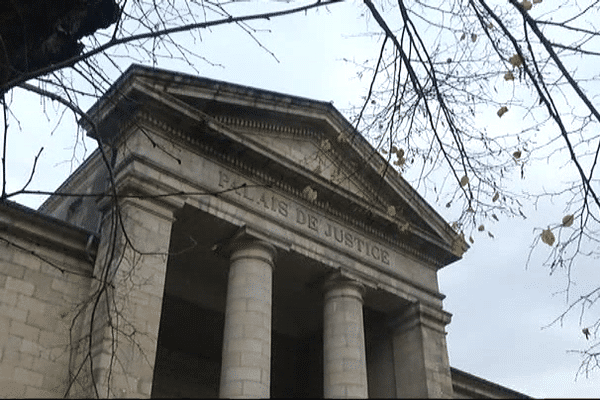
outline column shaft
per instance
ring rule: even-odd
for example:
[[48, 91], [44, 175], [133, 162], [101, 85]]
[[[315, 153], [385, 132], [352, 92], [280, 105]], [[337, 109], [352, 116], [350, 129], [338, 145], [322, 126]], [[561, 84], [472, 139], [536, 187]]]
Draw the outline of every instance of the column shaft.
[[270, 391], [272, 284], [273, 258], [276, 249], [267, 243], [256, 240], [233, 244], [227, 293], [220, 388], [220, 397], [230, 398], [269, 397]]
[[368, 398], [363, 316], [362, 285], [355, 282], [336, 279], [326, 282], [325, 287], [324, 310], [324, 398]]

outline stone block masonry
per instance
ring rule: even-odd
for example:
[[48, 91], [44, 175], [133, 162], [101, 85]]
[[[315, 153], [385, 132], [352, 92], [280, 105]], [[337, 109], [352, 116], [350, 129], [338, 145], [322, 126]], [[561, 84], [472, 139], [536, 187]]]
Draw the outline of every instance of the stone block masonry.
[[325, 281], [324, 318], [323, 338], [324, 346], [324, 398], [368, 398], [368, 393], [363, 314], [363, 302], [362, 298], [364, 289], [359, 283], [335, 276]]
[[270, 391], [272, 291], [273, 258], [276, 249], [268, 243], [256, 240], [237, 240], [229, 245], [231, 251], [225, 320], [220, 390], [219, 397], [257, 397], [262, 398], [269, 397]]
[[[41, 222], [34, 231], [2, 230], [0, 239], [0, 397], [63, 397], [69, 381], [68, 365], [70, 356], [69, 328], [76, 311], [76, 305], [83, 301], [84, 293], [89, 287], [90, 279], [80, 275], [83, 270], [91, 271], [91, 265], [77, 256], [57, 252], [52, 246], [43, 246], [34, 241], [37, 236], [49, 234], [59, 238], [57, 231], [44, 232], [45, 226]], [[14, 221], [19, 221], [20, 211], [1, 206], [0, 213], [11, 213]], [[65, 272], [59, 271], [56, 266], [63, 268]]]

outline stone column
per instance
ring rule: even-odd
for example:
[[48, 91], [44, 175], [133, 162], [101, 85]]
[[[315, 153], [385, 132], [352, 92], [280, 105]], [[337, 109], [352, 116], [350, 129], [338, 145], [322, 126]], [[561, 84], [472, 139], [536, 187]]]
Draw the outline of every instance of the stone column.
[[443, 310], [416, 303], [410, 307], [402, 314], [392, 322], [393, 331], [392, 340], [396, 388], [396, 398], [453, 398], [452, 382], [444, 328], [450, 321], [451, 315]]
[[324, 313], [324, 398], [368, 398], [363, 313], [363, 298], [364, 288], [360, 283], [338, 277], [328, 279], [325, 283]]
[[231, 256], [226, 304], [222, 364], [219, 397], [230, 398], [269, 397], [270, 393], [272, 283], [275, 249], [272, 245], [260, 240], [238, 240], [229, 245]]

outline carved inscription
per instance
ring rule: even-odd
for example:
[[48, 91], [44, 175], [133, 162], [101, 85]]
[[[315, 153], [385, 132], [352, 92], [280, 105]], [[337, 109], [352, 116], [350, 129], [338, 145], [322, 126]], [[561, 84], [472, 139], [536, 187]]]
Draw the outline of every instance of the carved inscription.
[[390, 259], [389, 252], [380, 245], [348, 230], [324, 217], [320, 216], [297, 204], [281, 197], [264, 188], [249, 186], [247, 182], [243, 181], [227, 172], [219, 170], [218, 186], [224, 190], [231, 189], [242, 200], [253, 203], [281, 218], [302, 226], [313, 232], [315, 236], [320, 237], [332, 243], [346, 247], [385, 265], [390, 265]]

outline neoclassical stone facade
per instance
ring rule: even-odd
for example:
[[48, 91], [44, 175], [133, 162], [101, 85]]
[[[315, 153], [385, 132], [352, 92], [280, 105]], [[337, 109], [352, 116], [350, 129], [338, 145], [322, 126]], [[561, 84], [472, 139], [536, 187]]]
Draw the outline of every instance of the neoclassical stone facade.
[[131, 66], [81, 122], [91, 136], [103, 143], [36, 212], [12, 203], [0, 204], [0, 279], [2, 306], [0, 313], [0, 395], [12, 397], [51, 396], [152, 397], [519, 397], [518, 393], [449, 367], [445, 328], [452, 316], [444, 310], [436, 271], [460, 259], [467, 246], [463, 239], [405, 182], [331, 104], [140, 66]]

